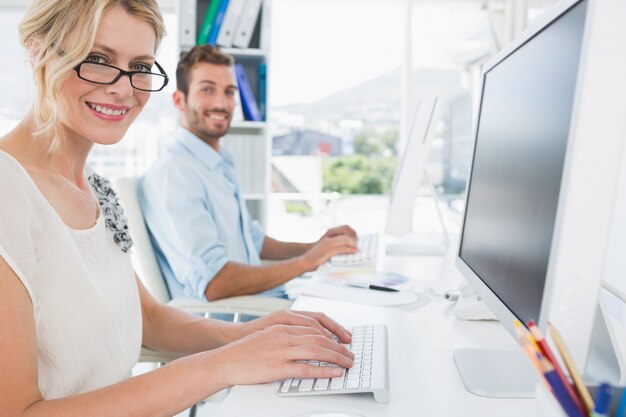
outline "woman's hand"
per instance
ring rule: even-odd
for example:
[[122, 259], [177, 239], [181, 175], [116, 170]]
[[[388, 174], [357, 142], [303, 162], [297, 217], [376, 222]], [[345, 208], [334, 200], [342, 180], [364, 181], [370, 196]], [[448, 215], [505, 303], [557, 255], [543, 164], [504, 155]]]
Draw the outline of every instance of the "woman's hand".
[[336, 322], [324, 314], [316, 312], [294, 311], [284, 310], [264, 316], [241, 325], [242, 332], [242, 336], [246, 336], [258, 331], [277, 324], [306, 327], [316, 331], [316, 334], [332, 339], [334, 334], [341, 343], [351, 343], [351, 336], [349, 332]]
[[[207, 353], [215, 362], [210, 365], [216, 369], [226, 385], [265, 383], [293, 377], [302, 378], [331, 378], [341, 376], [344, 368], [351, 368], [355, 356], [343, 346], [329, 337], [328, 330], [320, 329], [315, 326], [306, 326], [278, 324], [272, 324], [265, 328], [223, 347]], [[306, 322], [313, 319], [307, 314], [292, 314], [277, 313], [276, 316]], [[310, 365], [302, 362], [309, 360], [331, 363], [339, 366], [337, 367]], [[265, 322], [269, 323], [269, 316]]]

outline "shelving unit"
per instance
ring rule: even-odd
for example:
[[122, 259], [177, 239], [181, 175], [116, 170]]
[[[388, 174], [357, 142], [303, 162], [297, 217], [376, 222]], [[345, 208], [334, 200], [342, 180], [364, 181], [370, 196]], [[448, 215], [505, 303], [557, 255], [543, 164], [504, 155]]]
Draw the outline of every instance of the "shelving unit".
[[[252, 218], [258, 220], [266, 229], [268, 214], [268, 200], [271, 178], [271, 138], [268, 126], [269, 114], [269, 99], [266, 87], [264, 121], [233, 120], [228, 134], [222, 140], [222, 144], [234, 157], [238, 175], [245, 201]], [[220, 48], [222, 52], [232, 55], [237, 63], [242, 64], [252, 90], [259, 104], [259, 64], [266, 64], [266, 77], [270, 69], [269, 60], [270, 50], [269, 43], [271, 8], [271, 0], [263, 0], [249, 48]], [[179, 22], [178, 44], [180, 53], [187, 51], [196, 44], [197, 33], [202, 24], [210, 3], [217, 0], [177, 0], [177, 11]]]

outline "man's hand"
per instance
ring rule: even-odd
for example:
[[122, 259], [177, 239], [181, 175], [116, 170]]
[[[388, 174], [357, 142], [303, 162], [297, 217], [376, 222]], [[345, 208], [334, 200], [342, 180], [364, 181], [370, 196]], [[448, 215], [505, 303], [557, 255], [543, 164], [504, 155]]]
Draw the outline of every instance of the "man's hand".
[[[324, 236], [305, 253], [301, 257], [304, 267], [306, 271], [315, 271], [319, 266], [328, 261], [331, 257], [339, 254], [354, 253], [358, 251], [357, 243], [355, 237], [351, 237], [344, 234], [339, 234], [332, 237], [326, 237]], [[353, 229], [347, 228], [350, 230], [354, 233]], [[331, 231], [329, 230], [327, 234]]]
[[357, 234], [350, 226], [346, 225], [341, 226], [329, 229], [326, 232], [318, 241], [319, 243], [323, 239], [329, 237], [333, 237], [343, 235], [356, 239], [357, 238]]

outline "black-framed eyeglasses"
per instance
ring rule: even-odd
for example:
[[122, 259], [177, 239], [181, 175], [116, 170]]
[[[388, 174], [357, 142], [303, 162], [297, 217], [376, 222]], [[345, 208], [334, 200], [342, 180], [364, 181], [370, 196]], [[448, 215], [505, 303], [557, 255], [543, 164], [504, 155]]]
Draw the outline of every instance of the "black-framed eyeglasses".
[[155, 65], [160, 72], [160, 74], [142, 71], [126, 71], [117, 67], [105, 63], [87, 62], [82, 62], [74, 68], [79, 78], [94, 83], [108, 85], [116, 83], [123, 75], [128, 75], [132, 87], [138, 90], [150, 92], [155, 92], [160, 91], [168, 84], [169, 78], [161, 66], [155, 61]]

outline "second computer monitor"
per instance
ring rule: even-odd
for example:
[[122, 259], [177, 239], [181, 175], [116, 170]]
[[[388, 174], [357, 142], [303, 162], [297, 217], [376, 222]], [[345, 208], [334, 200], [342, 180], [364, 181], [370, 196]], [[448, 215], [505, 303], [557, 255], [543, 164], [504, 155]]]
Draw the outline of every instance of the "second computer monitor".
[[434, 132], [439, 116], [439, 97], [431, 91], [426, 91], [423, 95], [412, 119], [407, 142], [397, 167], [386, 220], [385, 232], [401, 239], [387, 244], [387, 253], [404, 255], [413, 254], [441, 253], [447, 246], [447, 239], [445, 235], [420, 237], [413, 233], [413, 218], [414, 204], [420, 187], [426, 176], [426, 169], [431, 147]]

